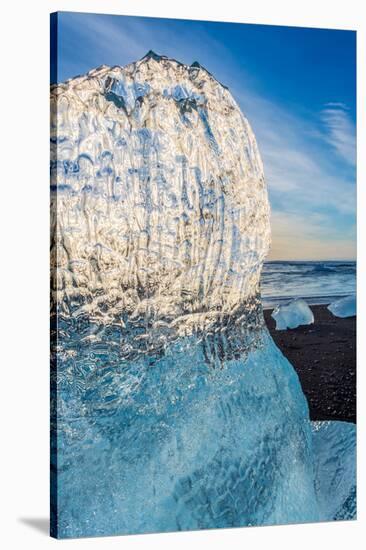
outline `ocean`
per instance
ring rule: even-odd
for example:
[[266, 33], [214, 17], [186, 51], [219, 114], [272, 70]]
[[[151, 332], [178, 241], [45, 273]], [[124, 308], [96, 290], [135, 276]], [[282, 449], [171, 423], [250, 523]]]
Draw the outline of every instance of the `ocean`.
[[299, 297], [304, 298], [310, 305], [327, 304], [335, 299], [356, 293], [356, 261], [270, 261], [264, 263], [261, 278], [261, 287], [262, 301], [264, 309], [269, 309], [277, 305]]

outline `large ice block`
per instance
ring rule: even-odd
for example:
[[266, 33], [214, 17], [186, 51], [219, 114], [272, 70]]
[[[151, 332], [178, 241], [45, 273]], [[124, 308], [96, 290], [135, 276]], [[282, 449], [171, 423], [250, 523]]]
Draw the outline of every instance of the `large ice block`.
[[[139, 340], [135, 349], [140, 350], [142, 337], [149, 350], [198, 329], [212, 330], [235, 312], [243, 316], [243, 322], [260, 311], [259, 282], [262, 265], [270, 244], [269, 205], [261, 160], [253, 131], [229, 91], [197, 63], [188, 66], [150, 52], [142, 59], [125, 67], [103, 67], [51, 88], [51, 187], [53, 236], [52, 256], [57, 262], [57, 271], [52, 290], [52, 297], [61, 314], [86, 315], [106, 325], [126, 319], [125, 330], [138, 325]], [[131, 331], [128, 345], [133, 347], [135, 340]]]
[[262, 165], [254, 134], [229, 91], [196, 62], [189, 66], [150, 52], [141, 60], [124, 67], [102, 67], [52, 88], [51, 155], [53, 298], [52, 443], [52, 533], [59, 537], [67, 537], [315, 521], [321, 518], [314, 481], [312, 439], [307, 403], [295, 371], [275, 345], [264, 324], [259, 287], [261, 268], [270, 243], [269, 207]]

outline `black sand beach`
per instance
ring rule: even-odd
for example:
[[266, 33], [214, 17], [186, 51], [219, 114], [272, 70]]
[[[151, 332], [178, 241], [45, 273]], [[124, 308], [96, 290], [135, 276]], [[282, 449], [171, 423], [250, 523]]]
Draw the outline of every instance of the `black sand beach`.
[[294, 367], [299, 377], [304, 392], [308, 400], [311, 420], [336, 420], [356, 422], [356, 317], [346, 318], [338, 318], [332, 315], [326, 306], [310, 306], [314, 314], [314, 324], [284, 331], [275, 331], [275, 322], [271, 316], [272, 310], [264, 310], [264, 316], [270, 332], [276, 344]]

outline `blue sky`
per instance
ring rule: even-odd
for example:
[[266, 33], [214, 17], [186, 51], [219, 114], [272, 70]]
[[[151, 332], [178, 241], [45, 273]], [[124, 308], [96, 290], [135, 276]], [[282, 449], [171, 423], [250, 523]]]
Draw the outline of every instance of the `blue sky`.
[[59, 13], [58, 42], [58, 81], [63, 81], [100, 65], [123, 65], [143, 57], [150, 49], [189, 64], [197, 60], [227, 86], [247, 117], [256, 135], [264, 165], [272, 212], [272, 248], [269, 259], [355, 259], [356, 250], [356, 33], [351, 31], [240, 24], [72, 13]]

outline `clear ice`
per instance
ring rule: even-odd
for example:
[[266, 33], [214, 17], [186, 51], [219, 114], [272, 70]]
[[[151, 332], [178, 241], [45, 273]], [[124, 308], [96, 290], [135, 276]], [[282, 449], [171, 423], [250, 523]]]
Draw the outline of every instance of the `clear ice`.
[[277, 306], [273, 311], [271, 316], [276, 320], [276, 330], [285, 330], [288, 328], [293, 329], [299, 326], [313, 324], [314, 322], [314, 317], [312, 311], [306, 301], [298, 297], [297, 299], [293, 300], [287, 304]]
[[328, 306], [328, 308], [334, 316], [343, 318], [347, 317], [351, 317], [356, 315], [356, 295], [352, 295], [340, 299], [333, 302]]
[[338, 520], [347, 519], [352, 519], [356, 517], [356, 425], [352, 423], [335, 421], [324, 421], [320, 422], [312, 422], [312, 440], [314, 459], [315, 486], [320, 516], [321, 518]]
[[330, 519], [334, 511], [319, 507], [314, 475], [314, 455], [307, 403], [295, 371], [274, 344], [263, 322], [259, 283], [262, 265], [270, 244], [269, 207], [263, 169], [254, 134], [227, 88], [197, 63], [188, 66], [150, 52], [141, 60], [123, 68], [105, 66], [51, 88], [52, 357], [51, 388], [51, 528], [55, 537], [70, 537], [302, 522]]

